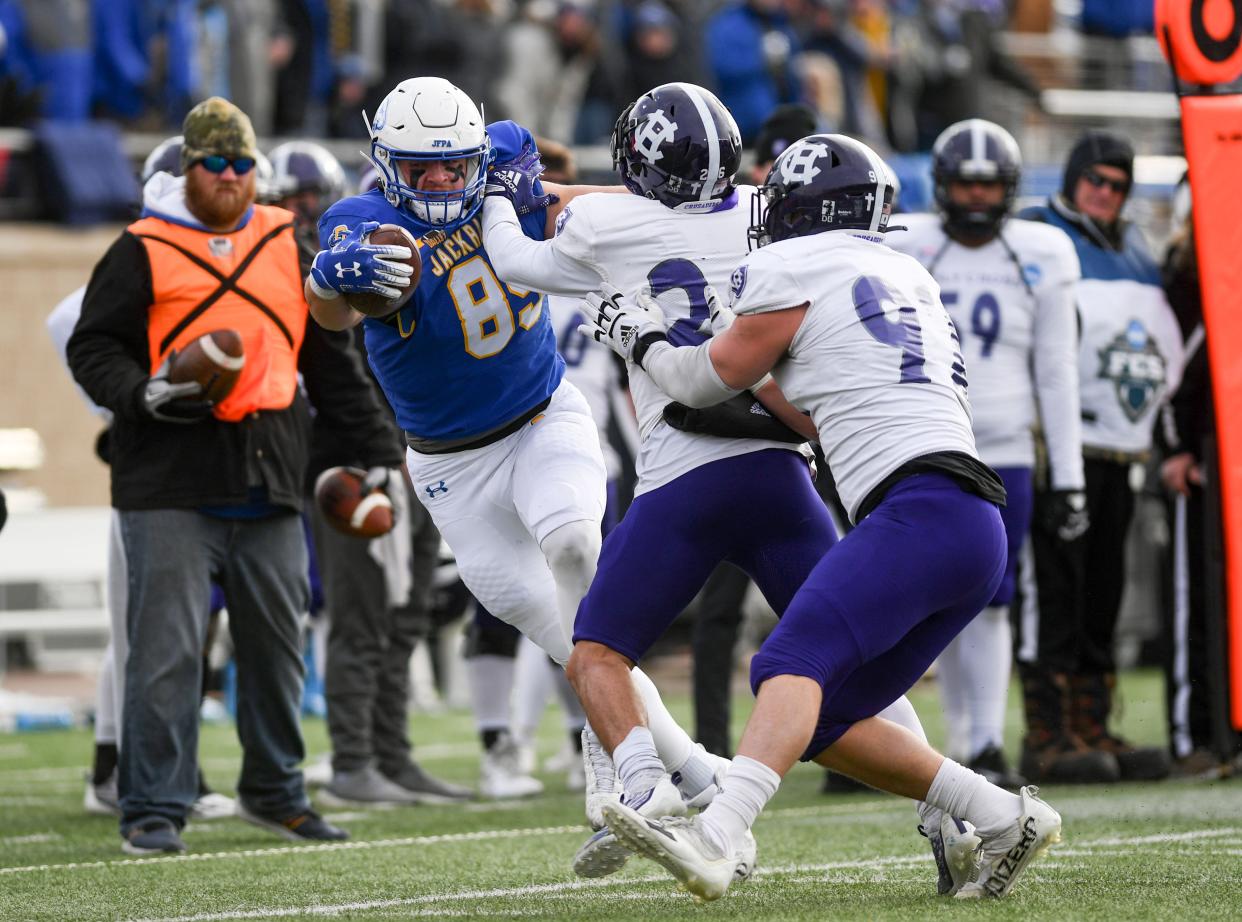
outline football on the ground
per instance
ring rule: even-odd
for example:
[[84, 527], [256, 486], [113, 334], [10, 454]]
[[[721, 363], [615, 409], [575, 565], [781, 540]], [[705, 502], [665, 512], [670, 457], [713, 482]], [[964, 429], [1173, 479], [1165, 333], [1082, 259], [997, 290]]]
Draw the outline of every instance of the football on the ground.
[[330, 525], [342, 533], [356, 537], [371, 538], [380, 536], [391, 530], [394, 524], [392, 502], [383, 490], [377, 489], [364, 493], [365, 471], [357, 468], [337, 466], [323, 471], [316, 480], [314, 494], [316, 504]]
[[245, 363], [242, 337], [236, 330], [222, 329], [202, 334], [176, 353], [169, 369], [169, 379], [173, 384], [195, 381], [202, 385], [203, 390], [200, 398], [218, 403], [226, 398], [237, 382]]
[[398, 310], [412, 297], [421, 277], [422, 262], [418, 243], [410, 232], [397, 224], [383, 224], [366, 237], [367, 242], [373, 245], [405, 246], [411, 250], [410, 259], [389, 259], [393, 262], [405, 263], [413, 268], [408, 284], [397, 299], [390, 300], [374, 292], [357, 292], [346, 295], [346, 300], [350, 307], [365, 315], [380, 318], [388, 316]]

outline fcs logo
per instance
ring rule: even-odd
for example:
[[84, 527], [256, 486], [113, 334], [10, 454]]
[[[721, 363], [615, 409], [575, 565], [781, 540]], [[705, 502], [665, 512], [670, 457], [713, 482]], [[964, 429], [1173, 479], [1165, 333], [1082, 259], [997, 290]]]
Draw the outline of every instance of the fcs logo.
[[823, 144], [808, 142], [793, 145], [781, 158], [781, 178], [788, 185], [808, 185], [821, 171], [816, 165], [819, 159], [825, 155], [826, 149]]
[[1155, 342], [1137, 319], [1132, 319], [1124, 331], [1114, 338], [1106, 347], [1097, 351], [1100, 361], [1098, 377], [1112, 380], [1120, 407], [1131, 422], [1136, 422], [1155, 402], [1167, 379], [1167, 362]]
[[674, 141], [677, 124], [667, 119], [662, 110], [654, 110], [636, 131], [634, 145], [635, 149], [649, 164], [653, 165], [663, 157], [658, 149], [661, 144]]
[[441, 493], [447, 493], [449, 490], [444, 480], [440, 480], [436, 485], [425, 485], [424, 490], [429, 499], [433, 499]]
[[351, 266], [343, 263], [336, 264], [336, 274], [339, 279], [344, 279], [347, 273], [351, 273], [356, 278], [361, 276], [362, 272], [360, 266], [360, 262], [354, 261]]

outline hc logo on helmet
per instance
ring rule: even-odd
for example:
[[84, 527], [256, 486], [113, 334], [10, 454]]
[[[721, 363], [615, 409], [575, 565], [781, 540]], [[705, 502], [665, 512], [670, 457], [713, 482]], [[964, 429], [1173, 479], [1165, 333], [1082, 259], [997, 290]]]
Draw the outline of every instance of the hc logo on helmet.
[[436, 485], [428, 485], [424, 488], [426, 493], [429, 498], [435, 498], [438, 494], [448, 492], [449, 490], [444, 480], [440, 480]]
[[663, 110], [654, 110], [636, 131], [634, 145], [636, 151], [649, 163], [653, 165], [663, 157], [659, 150], [660, 145], [673, 142], [676, 138], [677, 123], [669, 121], [665, 116]]
[[826, 149], [822, 144], [807, 143], [790, 147], [781, 158], [781, 175], [784, 182], [791, 185], [808, 185], [821, 171], [815, 164], [826, 154]]

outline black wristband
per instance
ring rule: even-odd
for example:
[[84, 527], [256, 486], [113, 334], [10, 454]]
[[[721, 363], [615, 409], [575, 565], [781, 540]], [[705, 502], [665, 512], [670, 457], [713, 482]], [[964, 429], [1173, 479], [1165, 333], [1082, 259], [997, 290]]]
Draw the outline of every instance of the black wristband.
[[668, 342], [668, 338], [665, 332], [652, 332], [645, 334], [639, 338], [634, 347], [631, 353], [631, 357], [634, 363], [642, 368], [642, 360], [651, 345], [657, 342]]

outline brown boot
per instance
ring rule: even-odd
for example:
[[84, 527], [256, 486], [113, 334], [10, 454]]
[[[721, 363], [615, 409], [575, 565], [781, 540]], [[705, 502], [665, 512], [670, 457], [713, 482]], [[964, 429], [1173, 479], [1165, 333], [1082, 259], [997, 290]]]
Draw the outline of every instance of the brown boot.
[[1118, 781], [1120, 774], [1118, 762], [1111, 754], [1088, 748], [1070, 732], [1068, 724], [1069, 684], [1067, 676], [1050, 673], [1036, 666], [1020, 665], [1019, 670], [1021, 680], [1028, 731], [1023, 743], [1019, 771], [1032, 782], [1073, 783], [1105, 783]]
[[1090, 749], [1113, 755], [1118, 763], [1122, 780], [1159, 780], [1169, 776], [1172, 761], [1164, 748], [1136, 746], [1123, 738], [1108, 731], [1108, 718], [1112, 710], [1116, 679], [1114, 674], [1079, 674], [1071, 677], [1071, 729]]

